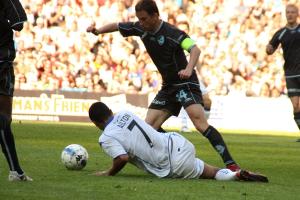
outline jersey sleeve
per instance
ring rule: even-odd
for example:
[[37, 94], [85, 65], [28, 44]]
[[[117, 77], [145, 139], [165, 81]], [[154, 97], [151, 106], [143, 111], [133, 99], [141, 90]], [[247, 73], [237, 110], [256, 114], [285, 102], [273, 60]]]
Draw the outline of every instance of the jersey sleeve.
[[7, 17], [12, 28], [17, 25], [26, 21], [27, 21], [27, 16], [23, 7], [19, 0], [11, 0], [9, 1], [4, 1], [4, 4]]
[[174, 28], [172, 32], [172, 36], [171, 36], [173, 41], [177, 44], [179, 44], [180, 47], [185, 50], [189, 52], [190, 52], [191, 49], [195, 46], [195, 42], [183, 31], [179, 29]]
[[180, 45], [186, 38], [191, 38], [183, 31], [178, 29], [176, 30], [175, 28], [173, 35], [174, 33], [173, 37], [176, 41], [177, 39], [177, 41]]
[[134, 36], [141, 36], [144, 32], [138, 24], [137, 22], [126, 22], [122, 23], [119, 23], [118, 26], [119, 31], [123, 37]]
[[269, 43], [274, 49], [277, 49], [278, 45], [279, 47], [280, 41], [286, 31], [286, 29], [281, 29], [277, 31], [273, 36]]
[[109, 155], [110, 157], [115, 158], [121, 155], [127, 154], [127, 153], [123, 147], [115, 138], [107, 136], [105, 136], [100, 138], [99, 143], [102, 148], [105, 152], [105, 153]]

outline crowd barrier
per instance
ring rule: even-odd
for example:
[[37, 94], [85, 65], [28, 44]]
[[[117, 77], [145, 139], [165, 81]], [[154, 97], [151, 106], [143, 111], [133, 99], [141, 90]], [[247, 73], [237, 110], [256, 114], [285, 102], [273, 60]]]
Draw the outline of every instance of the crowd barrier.
[[[15, 92], [13, 104], [13, 120], [20, 120], [47, 121], [58, 121], [89, 122], [88, 115], [88, 109], [92, 103], [101, 100], [110, 106], [114, 112], [124, 109], [128, 109], [137, 114], [144, 119], [147, 111], [147, 107], [149, 103], [153, 99], [154, 95], [140, 94], [116, 94], [76, 92], [65, 92], [35, 91], [20, 91]], [[278, 98], [245, 97], [229, 96], [217, 96], [212, 98], [212, 106], [208, 120], [210, 124], [219, 129], [237, 131], [258, 131], [291, 132], [299, 132], [293, 118], [292, 106], [289, 99], [285, 96]], [[192, 123], [187, 116], [183, 109], [178, 117], [172, 117], [163, 124], [165, 128], [179, 129], [183, 131], [189, 131], [195, 129]]]
[[[291, 133], [298, 133], [299, 131], [297, 126], [293, 118], [293, 114], [292, 105], [288, 97], [284, 96], [277, 98], [249, 97], [225, 96], [217, 96], [212, 98], [212, 106], [208, 120], [208, 123], [221, 130], [228, 130], [232, 132], [245, 132], [249, 133], [262, 132], [267, 132], [277, 134], [290, 132]], [[192, 123], [188, 118], [186, 113], [182, 110], [180, 114], [180, 119], [177, 123], [181, 121], [183, 125], [181, 129], [186, 130], [195, 130], [195, 129]], [[175, 119], [171, 119], [174, 120], [167, 125], [171, 127], [171, 125], [176, 123]]]

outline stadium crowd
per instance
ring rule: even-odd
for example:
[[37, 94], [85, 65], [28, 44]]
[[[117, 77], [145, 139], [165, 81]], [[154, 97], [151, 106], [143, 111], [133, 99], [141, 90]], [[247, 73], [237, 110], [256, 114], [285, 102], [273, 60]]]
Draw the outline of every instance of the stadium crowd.
[[[18, 54], [15, 61], [16, 89], [29, 90], [33, 89], [44, 90], [83, 91], [117, 93], [121, 92], [146, 93], [159, 90], [161, 79], [154, 65], [145, 50], [139, 38], [131, 37], [124, 40], [119, 32], [96, 37], [85, 31], [92, 21], [97, 21], [96, 26], [117, 21], [131, 21], [136, 20], [134, 10], [135, 0], [21, 0], [28, 16], [28, 21], [24, 26], [23, 31], [14, 35]], [[265, 47], [274, 32], [285, 23], [285, 10], [286, 0], [156, 0], [159, 6], [161, 18], [187, 31], [192, 38], [196, 40], [201, 52], [201, 57], [197, 69], [199, 77], [207, 86], [212, 95], [232, 95], [276, 97], [286, 93], [281, 51], [277, 51], [276, 56], [266, 56]], [[295, 3], [300, 7], [300, 1], [288, 2]]]

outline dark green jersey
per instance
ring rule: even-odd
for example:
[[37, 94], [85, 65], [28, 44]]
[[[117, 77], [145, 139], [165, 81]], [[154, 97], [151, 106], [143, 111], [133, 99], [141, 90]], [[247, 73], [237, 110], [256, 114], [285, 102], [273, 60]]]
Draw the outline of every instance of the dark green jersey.
[[280, 43], [283, 51], [283, 55], [285, 62], [284, 67], [285, 75], [289, 77], [289, 76], [293, 76], [300, 75], [300, 26], [299, 24], [296, 28], [292, 29], [286, 27], [282, 28], [275, 33], [270, 42], [270, 44], [276, 49]]
[[119, 30], [121, 34], [125, 37], [130, 36], [139, 36], [143, 42], [147, 51], [157, 68], [161, 75], [163, 80], [163, 84], [172, 84], [188, 82], [192, 82], [198, 84], [198, 79], [195, 70], [193, 70], [193, 74], [189, 79], [181, 80], [178, 75], [179, 71], [186, 68], [188, 62], [187, 61], [184, 51], [181, 46], [181, 42], [185, 39], [189, 37], [186, 33], [180, 30], [174, 26], [166, 22], [162, 21], [161, 25], [157, 31], [153, 33], [144, 31], [138, 22], [133, 22], [119, 23]]
[[0, 54], [0, 62], [9, 61], [13, 61], [15, 57], [15, 51], [13, 37], [13, 31], [10, 26], [6, 17], [5, 16], [4, 10], [1, 9], [0, 12]]
[[13, 36], [13, 30], [15, 30], [19, 31], [24, 27], [19, 25], [23, 25], [23, 24], [27, 19], [27, 17], [24, 9], [19, 1], [20, 0], [15, 0], [3, 1], [1, 0], [0, 3], [0, 63], [9, 61], [10, 62], [14, 60], [15, 58], [15, 54], [16, 54], [14, 45]]

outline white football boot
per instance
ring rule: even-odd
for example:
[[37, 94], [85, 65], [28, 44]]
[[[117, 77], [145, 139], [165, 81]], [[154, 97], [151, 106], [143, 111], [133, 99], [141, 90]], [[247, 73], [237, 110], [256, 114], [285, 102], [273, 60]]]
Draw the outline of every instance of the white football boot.
[[18, 171], [10, 171], [8, 178], [9, 181], [33, 181], [33, 179], [25, 174], [25, 173], [21, 175], [16, 172]]

